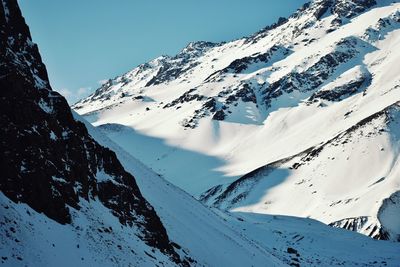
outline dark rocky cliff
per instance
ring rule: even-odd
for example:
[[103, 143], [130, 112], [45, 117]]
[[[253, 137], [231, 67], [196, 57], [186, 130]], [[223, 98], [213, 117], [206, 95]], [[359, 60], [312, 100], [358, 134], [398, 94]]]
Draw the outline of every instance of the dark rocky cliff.
[[118, 218], [121, 224], [138, 228], [142, 239], [149, 245], [158, 249], [169, 256], [175, 262], [186, 266], [186, 261], [182, 261], [175, 251], [159, 218], [149, 203], [143, 198], [133, 176], [125, 171], [114, 153], [98, 144], [89, 134], [82, 123], [75, 121], [66, 100], [59, 94], [51, 89], [45, 66], [42, 61], [36, 44], [32, 42], [29, 30], [19, 8], [16, 0], [2, 0], [0, 10], [0, 167], [0, 190], [14, 202], [27, 204], [35, 210], [62, 224], [69, 224], [73, 219], [70, 214], [70, 209], [80, 210], [80, 201], [85, 200], [89, 202], [98, 200]]

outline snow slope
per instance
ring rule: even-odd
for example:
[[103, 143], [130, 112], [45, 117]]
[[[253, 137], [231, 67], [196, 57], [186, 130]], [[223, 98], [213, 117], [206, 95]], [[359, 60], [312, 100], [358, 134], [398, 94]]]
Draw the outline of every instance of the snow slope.
[[[400, 38], [400, 3], [396, 1], [372, 1], [314, 0], [287, 19], [283, 19], [249, 37], [225, 43], [215, 44], [203, 42], [191, 43], [175, 57], [164, 56], [142, 65], [123, 75], [110, 80], [89, 97], [76, 103], [73, 108], [96, 126], [100, 127], [112, 140], [174, 184], [211, 205], [258, 213], [275, 213], [315, 218], [326, 223], [351, 229], [379, 238], [398, 239], [398, 230], [381, 230], [382, 222], [378, 215], [384, 201], [400, 189], [400, 183], [397, 165], [399, 141], [396, 123], [387, 126], [384, 115], [364, 126], [371, 136], [366, 136], [364, 132], [348, 130], [372, 116], [400, 101], [400, 78], [398, 69]], [[261, 182], [253, 183], [251, 191], [246, 185], [228, 198], [224, 198], [224, 191], [242, 177], [261, 167], [285, 161], [269, 180], [267, 174]], [[294, 170], [289, 168], [306, 152], [324, 146], [323, 152], [312, 156], [313, 161]], [[347, 138], [347, 144], [331, 145], [332, 140], [340, 139]], [[383, 182], [370, 186], [385, 176]], [[246, 190], [248, 197], [238, 196]], [[350, 131], [346, 137], [339, 137]]]
[[[398, 189], [399, 165], [399, 150], [400, 106], [395, 105], [370, 117], [326, 142], [292, 157], [286, 158], [260, 168], [242, 177], [236, 182], [226, 187], [220, 186], [208, 194], [203, 195], [203, 200], [224, 208], [248, 212], [280, 214], [295, 214], [302, 217], [312, 217], [312, 213], [320, 213], [318, 219], [325, 223], [344, 228], [357, 231], [379, 239], [397, 239], [398, 231], [398, 226], [390, 226], [399, 222], [398, 201], [394, 197], [392, 202], [384, 203], [382, 192], [390, 193]], [[388, 204], [395, 211], [392, 216], [385, 221], [381, 216]], [[280, 201], [281, 195], [287, 195], [286, 201]], [[344, 219], [335, 221], [335, 217]]]
[[261, 266], [267, 263], [273, 265], [279, 266], [282, 264], [279, 260], [274, 258], [268, 251], [249, 240], [245, 236], [234, 230], [221, 218], [207, 207], [189, 195], [165, 180], [148, 168], [106, 137], [102, 132], [95, 128], [89, 123], [84, 121], [79, 115], [75, 114], [76, 119], [80, 120], [85, 123], [91, 135], [101, 144], [111, 149], [115, 152], [126, 170], [134, 175], [142, 193], [155, 209], [158, 215], [161, 219], [170, 237], [183, 247], [187, 253], [197, 260], [199, 265], [212, 266]]
[[160, 263], [169, 266], [177, 266], [165, 255], [152, 247], [145, 244], [139, 236], [139, 232], [133, 227], [121, 225], [116, 217], [98, 201], [81, 202], [81, 211], [73, 210], [73, 223], [64, 225], [50, 219], [46, 216], [37, 212], [24, 203], [16, 204], [1, 193], [0, 198], [0, 211], [2, 215], [0, 221], [0, 227], [1, 245], [0, 250], [2, 266], [125, 266], [155, 266]]
[[[298, 263], [302, 266], [333, 266], [337, 265], [354, 266], [396, 266], [400, 260], [400, 243], [396, 243], [373, 240], [359, 234], [332, 228], [314, 220], [284, 216], [262, 215], [256, 215], [248, 213], [228, 212], [208, 208], [146, 167], [105, 136], [97, 129], [86, 122], [90, 134], [100, 143], [116, 152], [125, 169], [132, 172], [135, 176], [142, 193], [155, 209], [166, 228], [170, 237], [187, 249], [188, 253], [207, 266], [263, 266], [278, 263], [271, 258], [271, 254], [283, 263], [288, 265]], [[76, 118], [85, 122], [77, 113]], [[248, 254], [253, 258], [249, 262]], [[267, 262], [263, 257], [270, 257]], [[291, 248], [298, 252], [293, 253]]]
[[[100, 128], [118, 144], [176, 185], [198, 198], [216, 199], [228, 187], [242, 176], [262, 166], [293, 157], [312, 148], [321, 146], [365, 119], [400, 101], [400, 78], [396, 64], [400, 56], [396, 49], [400, 44], [400, 4], [396, 1], [328, 1], [314, 1], [290, 17], [249, 37], [222, 44], [192, 43], [176, 56], [158, 58], [106, 83], [92, 95], [74, 105], [74, 109]], [[383, 201], [400, 188], [399, 176], [395, 174], [399, 140], [394, 126], [376, 137], [364, 137], [358, 133], [349, 137], [351, 145], [315, 156], [313, 161], [315, 166], [300, 169], [292, 174], [286, 167], [275, 177], [275, 181], [255, 184], [250, 198], [235, 201], [235, 208], [260, 213], [270, 212], [315, 218], [329, 224], [341, 225], [339, 221], [351, 218], [369, 218], [368, 225], [379, 226], [378, 213]], [[311, 190], [292, 185], [305, 179], [315, 187]], [[374, 120], [370, 128], [386, 128], [384, 121]], [[388, 175], [393, 170], [393, 174], [377, 186], [369, 187], [373, 182]], [[358, 199], [347, 202], [345, 208], [332, 203], [345, 202], [349, 199]], [[234, 207], [228, 202], [219, 201], [220, 207]], [[356, 227], [361, 232], [383, 239], [382, 235], [375, 235]], [[399, 232], [386, 237], [396, 240]], [[266, 207], [263, 200], [272, 198]]]

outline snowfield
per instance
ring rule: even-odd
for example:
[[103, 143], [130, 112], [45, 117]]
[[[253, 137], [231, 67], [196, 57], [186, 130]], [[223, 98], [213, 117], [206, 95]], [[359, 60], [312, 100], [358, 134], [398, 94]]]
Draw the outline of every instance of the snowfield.
[[240, 212], [225, 212], [215, 208], [210, 209], [199, 202], [149, 169], [112, 141], [100, 131], [83, 120], [79, 115], [75, 114], [76, 118], [85, 123], [91, 135], [101, 144], [115, 151], [124, 168], [134, 175], [143, 195], [156, 210], [168, 232], [170, 238], [183, 246], [184, 250], [201, 264], [208, 266], [282, 266], [297, 263], [308, 266], [332, 266], [336, 265], [355, 266], [396, 266], [400, 259], [400, 243], [373, 240], [362, 235], [339, 229], [335, 229], [314, 220], [288, 216], [262, 215]]
[[[74, 114], [75, 118], [85, 124], [91, 135], [102, 145], [115, 151], [124, 168], [134, 175], [143, 195], [155, 209], [167, 231], [170, 238], [181, 245], [179, 249], [182, 254], [193, 258], [192, 266], [292, 266], [296, 264], [310, 266], [397, 266], [400, 259], [400, 243], [374, 240], [364, 236], [341, 229], [335, 229], [314, 220], [287, 216], [253, 214], [240, 212], [225, 212], [218, 209], [211, 209], [205, 206], [143, 165], [78, 115]], [[77, 266], [156, 266], [160, 264], [166, 266], [174, 265], [165, 255], [145, 245], [138, 237], [134, 228], [121, 226], [116, 217], [97, 200], [87, 202], [83, 200], [81, 211], [73, 210], [73, 224], [62, 225], [35, 211], [25, 204], [15, 204], [1, 194], [0, 199], [0, 211], [3, 216], [1, 222], [1, 255], [13, 255], [8, 257], [2, 256], [2, 266], [17, 266], [22, 262], [29, 263], [29, 266], [69, 266], [73, 264]]]

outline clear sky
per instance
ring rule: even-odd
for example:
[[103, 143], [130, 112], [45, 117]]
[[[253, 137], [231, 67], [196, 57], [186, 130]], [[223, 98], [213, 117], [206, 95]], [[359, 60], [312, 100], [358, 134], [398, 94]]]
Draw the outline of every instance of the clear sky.
[[33, 41], [38, 43], [43, 60], [46, 65], [53, 88], [66, 96], [69, 102], [73, 103], [96, 89], [101, 81], [124, 73], [143, 63], [161, 55], [174, 55], [189, 42], [201, 40], [214, 42], [227, 41], [251, 34], [276, 21], [279, 16], [288, 16], [307, 1], [301, 0], [139, 0], [19, 0], [19, 4], [31, 30]]

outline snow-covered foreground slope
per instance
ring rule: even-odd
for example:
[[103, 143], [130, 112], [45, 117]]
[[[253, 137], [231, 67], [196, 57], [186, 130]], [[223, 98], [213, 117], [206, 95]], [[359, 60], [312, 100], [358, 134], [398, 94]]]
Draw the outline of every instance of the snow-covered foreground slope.
[[[332, 266], [336, 265], [355, 266], [396, 266], [400, 260], [400, 243], [373, 240], [356, 233], [349, 232], [341, 229], [335, 229], [310, 219], [283, 216], [261, 215], [234, 212], [230, 213], [223, 212], [217, 209], [209, 209], [194, 199], [189, 195], [154, 173], [109, 139], [101, 132], [86, 122], [90, 134], [103, 145], [115, 151], [124, 168], [134, 174], [144, 196], [156, 210], [167, 230], [171, 238], [183, 246], [199, 263], [214, 266], [268, 266], [282, 262], [287, 265], [298, 263], [302, 266]], [[272, 255], [279, 261], [273, 261]], [[76, 114], [77, 119], [83, 120]], [[297, 252], [290, 250], [294, 248]]]
[[[114, 151], [126, 170], [134, 175], [143, 195], [155, 209], [171, 239], [177, 242], [176, 246], [183, 255], [189, 255], [193, 258], [189, 265], [196, 266], [281, 266], [298, 264], [310, 266], [396, 266], [400, 260], [400, 243], [376, 241], [360, 235], [339, 229], [334, 229], [313, 220], [300, 218], [266, 215], [254, 215], [246, 213], [225, 213], [215, 209], [211, 210], [162, 178], [143, 165], [89, 124], [75, 114], [75, 118], [85, 123], [91, 136], [98, 142]], [[30, 266], [117, 266], [155, 266], [159, 264], [166, 266], [172, 265], [167, 256], [144, 244], [135, 231], [130, 226], [122, 226], [116, 217], [98, 201], [82, 201], [80, 210], [72, 210], [73, 224], [62, 225], [37, 212], [25, 204], [15, 204], [2, 194], [0, 198], [0, 212], [2, 216], [0, 223], [2, 266], [18, 266], [22, 261]]]
[[191, 256], [197, 260], [199, 265], [212, 266], [262, 266], [265, 264], [276, 265], [278, 266], [282, 264], [279, 260], [274, 258], [267, 250], [259, 246], [247, 238], [239, 232], [232, 229], [221, 217], [217, 215], [207, 207], [180, 189], [165, 180], [148, 168], [110, 140], [98, 130], [82, 119], [76, 113], [75, 117], [85, 123], [90, 133], [98, 142], [114, 151], [126, 170], [134, 175], [142, 192], [147, 200], [152, 204], [167, 230], [169, 236], [184, 248]]
[[372, 240], [370, 238], [341, 229], [333, 229], [315, 220], [288, 216], [241, 213], [233, 213], [220, 214], [236, 229], [240, 231], [263, 247], [271, 251], [276, 256], [281, 258], [287, 263], [292, 266], [333, 266], [337, 265], [346, 266], [398, 266], [399, 258], [399, 244], [390, 242]]
[[[281, 19], [275, 24], [249, 37], [221, 44], [202, 42], [191, 43], [175, 57], [162, 56], [106, 83], [92, 95], [74, 105], [76, 111], [102, 130], [116, 143], [174, 184], [211, 205], [258, 213], [275, 213], [315, 218], [326, 223], [358, 231], [379, 238], [397, 239], [400, 233], [397, 225], [398, 217], [386, 219], [379, 215], [388, 199], [400, 189], [397, 161], [398, 157], [399, 137], [395, 117], [393, 123], [387, 123], [383, 115], [363, 125], [364, 129], [352, 129], [366, 119], [390, 107], [391, 112], [395, 115], [395, 105], [400, 99], [400, 76], [397, 64], [400, 59], [400, 3], [396, 1], [372, 1], [315, 0], [287, 19]], [[278, 170], [251, 184], [240, 183], [242, 177], [263, 166], [273, 166]], [[309, 151], [314, 151], [306, 163], [294, 168]], [[393, 197], [395, 204], [390, 206], [394, 214], [398, 213], [398, 197]], [[234, 187], [234, 192], [227, 197], [226, 190]], [[387, 224], [387, 229], [381, 229], [382, 224]]]
[[72, 211], [73, 223], [63, 225], [34, 210], [24, 203], [16, 204], [0, 192], [0, 232], [1, 242], [0, 251], [1, 257], [0, 261], [2, 266], [122, 266], [155, 266], [160, 263], [169, 266], [177, 266], [165, 255], [152, 247], [145, 244], [139, 237], [140, 232], [136, 229], [129, 226], [124, 226], [99, 201], [81, 202], [81, 209]]

